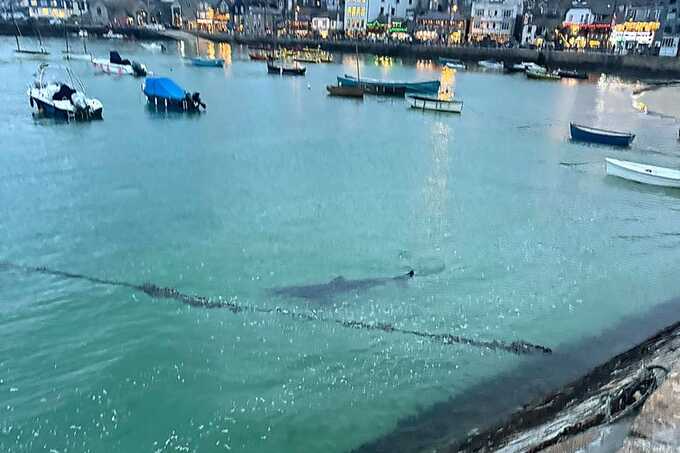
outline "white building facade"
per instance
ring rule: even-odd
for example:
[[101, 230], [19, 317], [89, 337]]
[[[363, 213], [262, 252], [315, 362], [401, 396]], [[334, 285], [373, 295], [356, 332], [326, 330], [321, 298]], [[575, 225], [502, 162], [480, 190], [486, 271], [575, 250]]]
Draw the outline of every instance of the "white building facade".
[[522, 15], [523, 9], [523, 0], [482, 0], [472, 2], [471, 20], [469, 36], [469, 40], [473, 42], [482, 41], [486, 39], [502, 44], [510, 41], [514, 33], [518, 15]]
[[81, 16], [88, 13], [88, 4], [87, 0], [21, 0], [20, 7], [28, 11], [28, 16], [37, 19], [59, 19], [64, 20], [74, 16]]
[[408, 12], [412, 12], [417, 7], [417, 0], [369, 0], [368, 16], [368, 20], [373, 21], [383, 17], [389, 24], [394, 18], [403, 19], [414, 16]]
[[582, 8], [571, 8], [566, 12], [565, 17], [565, 23], [569, 24], [578, 25], [583, 25], [592, 24], [595, 20], [595, 16], [590, 8]]
[[366, 31], [366, 25], [368, 21], [368, 0], [345, 0], [344, 21], [344, 32], [350, 36], [363, 33]]

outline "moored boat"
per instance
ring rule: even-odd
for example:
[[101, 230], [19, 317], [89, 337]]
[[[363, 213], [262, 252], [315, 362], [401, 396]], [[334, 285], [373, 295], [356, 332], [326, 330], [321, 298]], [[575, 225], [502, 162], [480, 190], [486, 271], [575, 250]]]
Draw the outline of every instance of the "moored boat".
[[614, 176], [640, 183], [664, 187], [680, 188], [680, 170], [615, 159], [609, 158], [605, 158], [605, 170], [607, 175]]
[[364, 95], [364, 89], [360, 86], [329, 85], [328, 84], [326, 88], [330, 96], [346, 97], [359, 98], [363, 99]]
[[266, 52], [249, 52], [249, 57], [251, 60], [260, 61], [266, 61], [274, 59], [274, 57], [272, 53]]
[[[30, 106], [36, 109], [37, 113], [47, 117], [69, 121], [71, 120], [84, 121], [102, 119], [103, 105], [99, 100], [87, 97], [83, 90], [81, 81], [77, 80], [69, 68], [64, 68], [68, 81], [47, 81], [45, 76], [48, 64], [41, 64], [32, 87], [28, 91]], [[73, 88], [80, 86], [80, 90]]]
[[269, 74], [289, 75], [296, 76], [304, 76], [306, 72], [306, 67], [296, 62], [290, 63], [271, 61], [267, 61], [267, 69]]
[[407, 93], [414, 93], [427, 94], [438, 93], [440, 86], [440, 80], [435, 80], [419, 82], [388, 81], [384, 80], [361, 78], [359, 81], [356, 77], [345, 74], [344, 76], [338, 76], [337, 80], [340, 85], [351, 86], [361, 86], [367, 94], [403, 96]]
[[563, 78], [567, 78], [578, 79], [583, 80], [588, 79], [588, 75], [586, 72], [582, 72], [574, 70], [564, 70], [560, 69], [558, 70], [557, 70], [556, 74]]
[[486, 69], [497, 70], [502, 70], [504, 66], [503, 67], [503, 63], [496, 60], [488, 59], [490, 60], [482, 60], [478, 62], [478, 65]]
[[416, 109], [433, 111], [451, 113], [461, 113], [463, 105], [463, 102], [455, 99], [443, 99], [436, 96], [413, 95], [409, 95], [408, 98], [411, 108]]
[[139, 44], [141, 45], [140, 46], [147, 50], [154, 52], [161, 51], [161, 52], [165, 51], [165, 47], [164, 44], [155, 42], [146, 43], [148, 42], [143, 42]]
[[190, 58], [191, 65], [202, 67], [224, 67], [224, 60], [219, 58], [199, 57]]
[[601, 144], [625, 147], [630, 146], [636, 135], [629, 132], [622, 132], [602, 129], [570, 123], [570, 129], [571, 139], [575, 141], [580, 141]]
[[96, 69], [102, 72], [110, 74], [123, 75], [146, 76], [148, 72], [145, 65], [140, 63], [121, 58], [117, 51], [111, 51], [109, 59], [93, 59], [92, 62]]
[[124, 35], [119, 33], [114, 33], [110, 28], [107, 32], [107, 33], [100, 35], [105, 39], [124, 39]]
[[462, 61], [458, 59], [441, 57], [438, 60], [439, 64], [451, 69], [462, 70], [468, 69], [467, 68], [466, 64]]
[[143, 83], [142, 90], [146, 97], [149, 105], [157, 109], [169, 110], [185, 112], [199, 112], [201, 109], [206, 110], [206, 105], [201, 101], [199, 92], [190, 93], [186, 91], [171, 79], [164, 77], [147, 77]]
[[545, 68], [539, 69], [541, 70], [535, 69], [530, 69], [525, 71], [527, 78], [537, 80], [557, 81], [560, 80], [560, 76], [552, 72], [547, 71]]

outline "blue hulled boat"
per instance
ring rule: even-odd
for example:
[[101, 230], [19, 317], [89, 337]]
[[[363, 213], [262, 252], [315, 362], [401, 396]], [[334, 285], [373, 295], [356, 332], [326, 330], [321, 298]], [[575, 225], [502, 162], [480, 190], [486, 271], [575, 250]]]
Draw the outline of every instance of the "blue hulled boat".
[[190, 58], [191, 65], [202, 67], [224, 67], [224, 60], [217, 58], [200, 57]]
[[199, 92], [190, 93], [186, 91], [172, 80], [165, 77], [147, 77], [142, 88], [143, 92], [146, 96], [149, 104], [157, 109], [172, 110], [186, 112], [196, 112], [206, 108], [206, 104], [201, 101]]
[[572, 140], [616, 146], [626, 147], [630, 145], [635, 137], [635, 135], [629, 132], [621, 132], [595, 128], [576, 124], [570, 122], [570, 131]]
[[383, 80], [364, 78], [363, 77], [359, 80], [355, 77], [345, 74], [346, 75], [337, 77], [338, 84], [344, 86], [359, 86], [363, 87], [365, 92], [370, 94], [403, 96], [407, 93], [420, 94], [427, 94], [438, 93], [440, 86], [440, 82], [436, 80], [420, 82], [387, 81]]

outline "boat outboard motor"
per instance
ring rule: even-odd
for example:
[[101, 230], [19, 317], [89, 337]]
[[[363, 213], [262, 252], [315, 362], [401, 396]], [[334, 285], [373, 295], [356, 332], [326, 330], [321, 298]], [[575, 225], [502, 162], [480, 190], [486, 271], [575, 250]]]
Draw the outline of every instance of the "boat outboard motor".
[[191, 99], [196, 107], [200, 106], [204, 109], [208, 108], [207, 107], [205, 103], [200, 99], [200, 93], [198, 92], [194, 92], [191, 97]]
[[135, 76], [142, 77], [147, 75], [147, 70], [144, 64], [132, 61], [131, 65]]

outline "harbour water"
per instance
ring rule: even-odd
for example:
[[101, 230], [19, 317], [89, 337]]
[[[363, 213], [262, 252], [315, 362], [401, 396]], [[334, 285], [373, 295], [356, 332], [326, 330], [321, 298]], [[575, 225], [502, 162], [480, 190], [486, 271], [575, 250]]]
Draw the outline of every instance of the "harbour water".
[[[26, 91], [38, 62], [16, 58], [11, 37], [0, 39], [0, 144], [0, 260], [140, 284], [147, 282], [244, 304], [430, 332], [447, 332], [480, 340], [523, 340], [559, 351], [606, 331], [628, 316], [640, 316], [680, 293], [676, 272], [680, 247], [680, 192], [636, 185], [604, 177], [605, 156], [678, 167], [677, 122], [672, 118], [641, 114], [632, 107], [633, 82], [597, 75], [589, 81], [535, 82], [518, 75], [473, 71], [444, 75], [434, 62], [361, 59], [361, 76], [424, 80], [442, 77], [465, 103], [461, 116], [409, 111], [404, 100], [368, 97], [363, 101], [327, 98], [324, 85], [355, 69], [354, 56], [338, 56], [335, 64], [309, 65], [305, 79], [270, 76], [262, 62], [250, 62], [246, 50], [201, 42], [202, 51], [226, 58], [224, 70], [185, 65], [180, 55], [193, 53], [192, 43], [172, 44], [165, 54], [151, 52], [132, 42], [89, 41], [89, 49], [102, 56], [114, 45], [124, 57], [143, 61], [156, 74], [169, 76], [206, 100], [208, 111], [200, 116], [155, 113], [146, 108], [139, 78], [96, 75], [88, 63], [72, 62], [73, 70], [104, 105], [104, 121], [84, 124], [62, 124], [31, 117]], [[123, 288], [5, 268], [0, 271], [0, 452], [250, 451], [345, 452], [392, 431], [400, 421], [440, 401], [463, 394], [479, 382], [531, 364], [533, 358], [461, 345], [444, 345], [395, 333], [348, 329], [336, 324], [263, 314], [194, 308]], [[397, 276], [414, 269], [415, 278], [312, 300], [272, 295], [270, 288], [328, 282], [339, 275], [349, 279]], [[635, 132], [638, 136], [629, 151], [569, 142], [568, 121]], [[625, 341], [599, 343], [600, 356], [632, 345]], [[53, 64], [60, 64], [61, 41], [48, 39]], [[588, 365], [591, 350], [578, 359]]]

